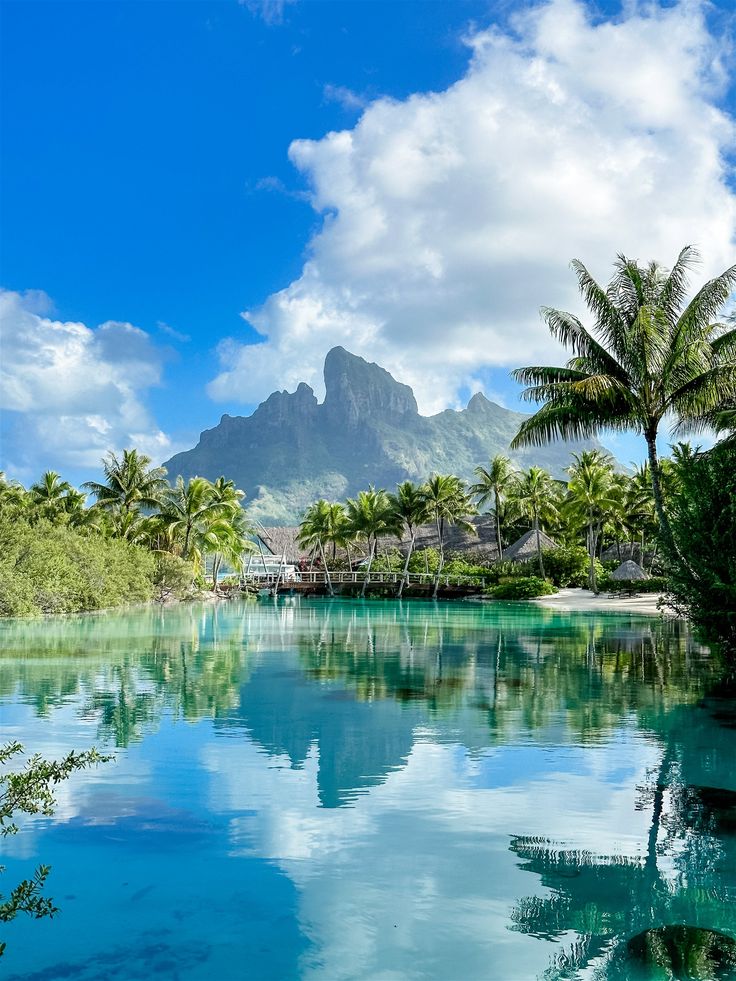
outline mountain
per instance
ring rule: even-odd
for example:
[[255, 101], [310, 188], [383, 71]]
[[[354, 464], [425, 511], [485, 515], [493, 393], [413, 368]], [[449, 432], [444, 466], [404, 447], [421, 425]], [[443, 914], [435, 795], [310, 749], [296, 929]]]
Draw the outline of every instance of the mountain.
[[[217, 426], [202, 433], [196, 448], [177, 454], [164, 464], [171, 478], [199, 475], [214, 479], [222, 474], [246, 491], [250, 514], [267, 524], [295, 524], [311, 502], [320, 497], [339, 501], [373, 484], [391, 489], [404, 479], [422, 481], [433, 472], [452, 473], [471, 480], [474, 468], [499, 452], [508, 453], [509, 444], [526, 415], [503, 408], [477, 392], [462, 411], [446, 410], [430, 417], [420, 415], [411, 387], [397, 382], [385, 369], [337, 347], [329, 351], [324, 364], [325, 400], [320, 404], [309, 386], [301, 382], [294, 393], [274, 392], [248, 417], [224, 415]], [[521, 466], [540, 465], [559, 477], [570, 461], [570, 453], [599, 444], [593, 443], [558, 443], [508, 454]]]

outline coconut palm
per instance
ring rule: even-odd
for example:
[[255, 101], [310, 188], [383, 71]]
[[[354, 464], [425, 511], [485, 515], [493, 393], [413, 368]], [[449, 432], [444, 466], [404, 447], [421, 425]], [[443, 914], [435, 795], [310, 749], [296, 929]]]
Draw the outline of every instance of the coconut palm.
[[424, 486], [423, 491], [429, 514], [436, 525], [438, 545], [439, 559], [435, 577], [432, 596], [436, 598], [438, 592], [440, 576], [444, 565], [444, 540], [446, 528], [454, 524], [471, 534], [475, 534], [475, 527], [466, 519], [477, 512], [463, 482], [458, 477], [451, 475], [433, 475]]
[[479, 508], [493, 500], [493, 512], [495, 519], [498, 557], [501, 558], [503, 548], [502, 535], [502, 507], [504, 498], [512, 487], [517, 475], [516, 469], [509, 458], [502, 454], [498, 454], [490, 460], [490, 467], [477, 466], [474, 471], [478, 481], [469, 488], [470, 493], [475, 496]]
[[585, 523], [587, 531], [587, 546], [590, 558], [589, 571], [589, 587], [592, 591], [597, 592], [595, 561], [597, 546], [602, 527], [607, 517], [620, 509], [621, 499], [611, 459], [597, 450], [573, 454], [574, 463], [567, 469], [569, 476], [567, 497], [565, 504], [566, 511], [571, 515], [580, 519]]
[[230, 518], [234, 509], [232, 503], [218, 500], [213, 485], [203, 477], [195, 476], [186, 483], [179, 476], [175, 486], [167, 491], [162, 503], [160, 515], [169, 535], [179, 543], [182, 558], [194, 560], [197, 565], [204, 554], [209, 551], [207, 536], [215, 522]]
[[689, 245], [681, 251], [670, 272], [653, 262], [644, 267], [620, 254], [616, 262], [614, 277], [605, 289], [598, 285], [581, 261], [572, 262], [581, 292], [595, 319], [589, 329], [574, 315], [547, 307], [541, 310], [551, 334], [574, 354], [564, 367], [524, 367], [512, 373], [517, 380], [529, 386], [524, 393], [525, 399], [545, 404], [522, 425], [511, 446], [541, 445], [554, 439], [590, 438], [604, 429], [639, 431], [646, 439], [658, 522], [669, 548], [676, 553], [664, 503], [656, 441], [664, 417], [671, 418], [676, 429], [699, 428], [736, 396], [736, 329], [715, 320], [736, 285], [736, 264], [703, 286], [688, 303], [688, 272], [698, 255]]
[[124, 511], [138, 510], [142, 507], [157, 507], [167, 489], [166, 470], [160, 467], [150, 467], [151, 459], [134, 449], [130, 450], [125, 449], [120, 459], [112, 450], [103, 461], [104, 483], [89, 481], [82, 486], [91, 492], [97, 499], [98, 506], [107, 509], [119, 507]]
[[223, 560], [229, 562], [231, 566], [238, 568], [245, 551], [256, 551], [256, 545], [247, 538], [254, 533], [240, 504], [246, 493], [236, 487], [234, 481], [221, 476], [212, 483], [213, 499], [229, 508], [228, 513], [210, 525], [205, 534], [203, 540], [206, 550], [212, 553], [212, 589], [216, 591], [219, 573]]
[[538, 564], [541, 577], [545, 576], [541, 545], [541, 525], [553, 519], [558, 513], [559, 486], [548, 472], [537, 466], [531, 466], [527, 471], [522, 473], [514, 484], [513, 493], [514, 506], [522, 516], [532, 520], [532, 527], [536, 534]]
[[431, 518], [424, 488], [416, 485], [410, 481], [406, 481], [398, 485], [396, 495], [390, 495], [391, 505], [402, 533], [405, 529], [409, 536], [409, 545], [406, 554], [402, 576], [396, 596], [401, 599], [408, 577], [408, 569], [415, 545], [417, 529]]
[[391, 499], [386, 491], [372, 486], [366, 491], [360, 491], [356, 499], [347, 499], [346, 506], [347, 522], [353, 534], [358, 538], [366, 541], [368, 549], [368, 562], [361, 595], [365, 596], [370, 579], [371, 566], [376, 554], [379, 536], [398, 534], [401, 526], [399, 519], [393, 508]]
[[31, 505], [30, 495], [18, 481], [8, 479], [4, 473], [0, 471], [0, 514], [8, 518], [26, 518]]
[[335, 595], [327, 564], [324, 548], [325, 542], [329, 540], [332, 523], [332, 505], [324, 499], [319, 499], [310, 506], [306, 511], [299, 527], [298, 542], [301, 546], [311, 549], [313, 555], [319, 553], [324, 567], [327, 585], [330, 595]]
[[56, 520], [65, 510], [65, 500], [68, 493], [72, 491], [72, 486], [55, 471], [46, 471], [38, 481], [29, 488], [30, 499], [35, 512], [41, 517]]

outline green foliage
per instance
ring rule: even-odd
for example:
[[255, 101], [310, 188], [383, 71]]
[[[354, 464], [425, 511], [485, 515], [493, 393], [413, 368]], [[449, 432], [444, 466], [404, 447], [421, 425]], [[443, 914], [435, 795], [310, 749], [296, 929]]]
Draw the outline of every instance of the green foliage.
[[438, 550], [434, 546], [416, 550], [411, 557], [409, 564], [409, 573], [425, 573], [428, 571], [435, 574], [439, 566], [440, 558]]
[[494, 575], [488, 566], [483, 566], [469, 562], [462, 558], [455, 556], [447, 561], [443, 568], [443, 575], [458, 576], [462, 576], [474, 579], [481, 583], [495, 579]]
[[192, 588], [195, 575], [195, 570], [191, 564], [178, 556], [165, 552], [155, 554], [155, 563], [152, 580], [155, 588], [155, 596], [158, 601], [162, 602], [170, 598], [183, 598]]
[[[581, 545], [567, 545], [552, 549], [543, 550], [543, 560], [546, 573], [555, 585], [562, 588], [587, 586], [589, 579], [590, 557], [585, 547]], [[599, 583], [605, 575], [603, 565], [595, 558], [596, 578]]]
[[537, 576], [525, 576], [508, 579], [489, 589], [486, 593], [496, 599], [505, 600], [521, 600], [554, 594], [557, 590], [549, 581]]
[[[0, 837], [17, 834], [16, 818], [20, 814], [51, 816], [55, 807], [54, 789], [57, 784], [69, 778], [74, 772], [111, 759], [93, 749], [82, 753], [72, 752], [59, 761], [48, 761], [36, 755], [27, 760], [23, 770], [6, 772], [4, 768], [9, 762], [23, 754], [23, 746], [16, 741], [0, 746], [0, 816]], [[40, 865], [29, 879], [24, 880], [11, 890], [6, 899], [0, 892], [0, 922], [8, 922], [21, 913], [27, 913], [35, 918], [52, 917], [59, 911], [51, 899], [43, 895], [43, 888], [50, 871], [48, 866]], [[5, 949], [5, 944], [0, 942], [0, 957]]]
[[718, 445], [708, 453], [693, 456], [680, 462], [678, 469], [678, 487], [673, 495], [670, 514], [676, 550], [674, 555], [663, 542], [669, 569], [668, 575], [671, 591], [679, 608], [736, 654], [736, 446], [731, 440]]
[[65, 526], [55, 526], [45, 520], [32, 526], [22, 521], [12, 521], [3, 516], [0, 520], [0, 615], [8, 616], [74, 612], [99, 609], [130, 603], [147, 601], [153, 594], [154, 557], [148, 552], [125, 541], [81, 534]]
[[371, 572], [395, 573], [400, 574], [403, 570], [404, 562], [404, 558], [401, 552], [397, 548], [385, 550], [374, 559], [371, 568]]

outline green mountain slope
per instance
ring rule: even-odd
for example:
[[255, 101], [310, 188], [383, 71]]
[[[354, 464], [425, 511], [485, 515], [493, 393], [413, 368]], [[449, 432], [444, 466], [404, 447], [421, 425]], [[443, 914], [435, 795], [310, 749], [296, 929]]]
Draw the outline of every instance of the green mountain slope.
[[[324, 369], [326, 396], [320, 405], [310, 387], [302, 382], [294, 393], [275, 392], [248, 417], [223, 416], [218, 426], [202, 433], [198, 445], [166, 462], [170, 477], [200, 475], [213, 479], [223, 474], [246, 491], [250, 514], [267, 524], [292, 524], [297, 522], [306, 506], [318, 497], [341, 500], [372, 484], [392, 489], [402, 479], [423, 480], [432, 472], [447, 472], [471, 480], [474, 467], [505, 451], [526, 415], [503, 408], [477, 393], [462, 411], [446, 410], [431, 417], [420, 416], [412, 389], [394, 380], [388, 372], [338, 347], [327, 353]], [[541, 465], [559, 477], [570, 461], [570, 453], [597, 444], [560, 443], [510, 454], [520, 466]]]

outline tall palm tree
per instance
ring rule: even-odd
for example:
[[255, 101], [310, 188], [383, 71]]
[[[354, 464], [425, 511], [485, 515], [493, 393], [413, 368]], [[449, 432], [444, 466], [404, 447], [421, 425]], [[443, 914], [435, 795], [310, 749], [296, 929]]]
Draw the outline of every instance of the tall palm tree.
[[62, 480], [61, 476], [55, 471], [46, 471], [38, 481], [30, 486], [29, 491], [32, 504], [39, 516], [53, 520], [58, 518], [60, 514], [65, 512], [65, 501], [68, 494], [73, 490], [69, 482]]
[[587, 546], [590, 558], [589, 571], [589, 587], [593, 592], [597, 592], [595, 561], [598, 540], [603, 524], [609, 515], [617, 512], [622, 504], [612, 462], [609, 457], [596, 450], [573, 454], [574, 463], [567, 469], [569, 476], [567, 497], [565, 507], [568, 513], [584, 521], [587, 531]]
[[360, 491], [356, 499], [347, 499], [346, 506], [347, 521], [355, 537], [365, 539], [368, 547], [368, 563], [361, 593], [364, 597], [370, 580], [371, 565], [375, 557], [379, 536], [396, 534], [400, 527], [400, 520], [393, 509], [391, 500], [386, 490], [371, 487], [366, 491]]
[[161, 517], [171, 535], [179, 541], [182, 558], [196, 560], [209, 549], [202, 547], [213, 523], [230, 516], [232, 509], [231, 504], [217, 499], [212, 484], [204, 478], [195, 475], [187, 483], [179, 476], [175, 486], [166, 492], [161, 508]]
[[425, 488], [415, 485], [410, 481], [406, 481], [398, 485], [396, 495], [390, 495], [391, 506], [399, 524], [402, 534], [405, 529], [409, 536], [409, 545], [406, 554], [402, 576], [396, 596], [401, 599], [408, 577], [408, 569], [415, 545], [417, 529], [431, 518]]
[[438, 545], [439, 559], [435, 577], [432, 596], [437, 597], [439, 582], [444, 562], [444, 541], [446, 528], [453, 524], [474, 535], [476, 528], [466, 519], [477, 512], [463, 482], [458, 477], [451, 475], [433, 475], [424, 486], [424, 495], [430, 515], [436, 526]]
[[503, 548], [502, 537], [502, 505], [504, 499], [517, 477], [517, 471], [509, 458], [502, 454], [497, 454], [490, 461], [489, 467], [477, 466], [474, 471], [479, 480], [469, 488], [470, 493], [475, 496], [479, 508], [493, 500], [493, 512], [495, 519], [498, 557], [501, 558]]
[[529, 386], [523, 394], [527, 400], [545, 403], [530, 419], [523, 423], [511, 446], [541, 445], [555, 438], [589, 438], [605, 428], [640, 432], [646, 440], [657, 516], [665, 540], [673, 554], [677, 552], [664, 506], [656, 439], [665, 416], [671, 417], [677, 430], [700, 427], [736, 396], [736, 329], [715, 319], [736, 285], [736, 264], [703, 286], [688, 303], [688, 273], [698, 255], [690, 245], [682, 250], [670, 272], [653, 261], [644, 267], [620, 254], [615, 264], [615, 275], [604, 290], [579, 260], [572, 263], [582, 294], [595, 319], [589, 329], [574, 315], [547, 307], [541, 310], [551, 334], [574, 354], [564, 367], [525, 367], [512, 372], [517, 380]]
[[332, 505], [324, 499], [320, 499], [308, 507], [299, 526], [298, 542], [301, 546], [311, 549], [313, 554], [319, 552], [324, 568], [329, 595], [334, 595], [334, 591], [328, 568], [324, 547], [325, 542], [328, 542], [332, 526]]
[[235, 486], [234, 481], [221, 476], [212, 483], [213, 499], [221, 504], [227, 509], [224, 515], [212, 524], [206, 533], [203, 542], [207, 550], [212, 553], [212, 588], [214, 592], [217, 588], [219, 572], [224, 559], [237, 569], [245, 551], [252, 551], [256, 549], [256, 545], [248, 540], [248, 536], [253, 534], [241, 504], [246, 493]]
[[125, 449], [120, 459], [114, 452], [110, 451], [103, 461], [104, 483], [89, 481], [82, 486], [96, 496], [99, 507], [107, 509], [119, 506], [123, 511], [137, 510], [143, 507], [157, 507], [167, 489], [166, 472], [165, 468], [150, 466], [152, 459], [134, 449], [130, 450]]
[[541, 525], [554, 517], [557, 513], [559, 492], [557, 483], [548, 472], [537, 466], [532, 466], [522, 474], [514, 485], [514, 504], [520, 514], [532, 521], [532, 527], [536, 534], [537, 553], [539, 572], [543, 579], [545, 575], [541, 545]]

